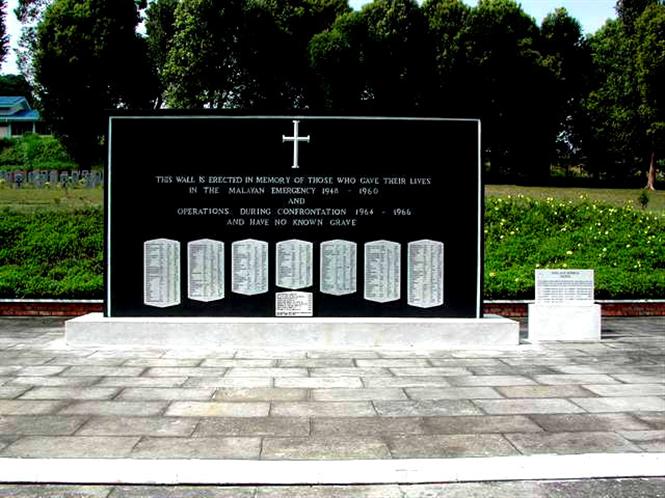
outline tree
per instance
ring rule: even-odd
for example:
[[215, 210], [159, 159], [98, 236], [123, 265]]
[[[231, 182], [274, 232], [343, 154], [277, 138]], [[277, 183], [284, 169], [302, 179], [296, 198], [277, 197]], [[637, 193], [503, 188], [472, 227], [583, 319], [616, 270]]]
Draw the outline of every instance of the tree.
[[15, 96], [21, 96], [26, 97], [30, 105], [34, 105], [35, 101], [32, 88], [26, 79], [22, 75], [9, 74], [5, 75], [0, 75], [0, 95]]
[[452, 116], [465, 116], [468, 112], [467, 106], [472, 96], [468, 94], [467, 89], [469, 76], [464, 56], [464, 40], [471, 9], [460, 0], [427, 0], [422, 7], [428, 26], [428, 43], [432, 49], [431, 62], [435, 76], [432, 80], [433, 84], [428, 87], [427, 107], [433, 110], [436, 114]]
[[265, 0], [264, 1], [248, 2], [245, 11], [244, 38], [241, 43], [241, 63], [245, 70], [246, 82], [243, 102], [244, 107], [263, 112], [288, 112], [307, 109], [317, 109], [321, 107], [322, 96], [314, 73], [309, 63], [308, 47], [311, 39], [317, 34], [330, 28], [338, 16], [350, 10], [346, 0]]
[[18, 67], [22, 74], [32, 83], [34, 83], [34, 76], [32, 73], [32, 54], [35, 49], [36, 33], [37, 25], [40, 22], [44, 12], [52, 0], [19, 0], [15, 10], [15, 14], [22, 26], [20, 37], [18, 41], [17, 56]]
[[362, 113], [362, 102], [366, 92], [367, 79], [365, 75], [363, 45], [366, 35], [365, 25], [359, 12], [351, 12], [339, 16], [331, 28], [314, 36], [309, 44], [309, 62], [320, 90], [320, 99], [319, 104], [322, 110], [345, 114], [357, 114]]
[[661, 95], [663, 86], [663, 22], [662, 18], [663, 2], [655, 0], [625, 0], [618, 3], [617, 8], [620, 18], [609, 22], [590, 39], [593, 58], [594, 84], [584, 103], [587, 125], [585, 144], [590, 169], [598, 176], [602, 173], [611, 178], [626, 179], [641, 175], [647, 167], [650, 172], [648, 186], [653, 187], [657, 157], [662, 152], [663, 136], [663, 116]]
[[242, 75], [242, 69], [239, 65], [240, 51], [239, 41], [242, 35], [243, 13], [243, 2], [239, 0], [229, 0], [222, 2], [214, 0], [181, 0], [175, 11], [175, 30], [163, 74], [166, 87], [167, 102], [171, 107], [191, 109], [204, 108], [215, 108], [220, 109], [237, 107], [240, 99]]
[[154, 92], [145, 42], [135, 32], [139, 19], [136, 4], [131, 0], [55, 0], [45, 11], [36, 31], [36, 47], [33, 59], [37, 93], [46, 119], [61, 138], [75, 160], [84, 168], [101, 159], [101, 139], [106, 127], [106, 110], [121, 108], [133, 109], [150, 107], [150, 97]]
[[665, 5], [659, 4], [651, 4], [641, 15], [635, 23], [637, 43], [636, 52], [637, 81], [641, 99], [640, 113], [646, 129], [646, 141], [650, 149], [649, 154], [649, 167], [647, 175], [647, 188], [655, 191], [656, 163], [656, 155], [661, 155], [665, 149], [665, 99], [664, 95], [665, 83]]
[[557, 159], [568, 166], [573, 162], [581, 162], [581, 128], [583, 121], [581, 110], [581, 102], [590, 89], [589, 69], [592, 64], [590, 47], [577, 20], [571, 17], [565, 9], [559, 8], [544, 18], [540, 31], [540, 50], [543, 57], [543, 64], [554, 74], [556, 81], [548, 98], [553, 104], [552, 108], [558, 125], [557, 134]]
[[366, 88], [365, 104], [369, 111], [386, 115], [396, 114], [411, 114], [424, 112], [424, 89], [423, 84], [428, 78], [431, 59], [427, 41], [427, 24], [423, 12], [414, 0], [375, 0], [362, 9], [361, 18], [365, 26], [366, 34], [362, 51], [364, 55], [364, 74], [367, 79]]
[[6, 0], [0, 0], [0, 64], [4, 61], [6, 57], [8, 52], [8, 48], [9, 40], [6, 30], [6, 23], [5, 19], [6, 11]]
[[164, 75], [168, 86], [167, 94], [169, 105], [186, 108], [241, 108], [247, 111], [282, 112], [315, 107], [317, 99], [315, 82], [308, 60], [308, 44], [314, 35], [330, 27], [338, 15], [349, 10], [346, 0], [262, 0], [246, 1], [182, 0], [176, 9], [175, 24], [176, 30], [168, 57]]
[[158, 94], [155, 100], [157, 109], [161, 107], [164, 95], [163, 74], [173, 37], [175, 33], [175, 13], [179, 0], [153, 0], [148, 7], [145, 20], [146, 38], [148, 46], [148, 52], [154, 72], [159, 82]]
[[619, 19], [622, 23], [624, 28], [630, 37], [635, 34], [635, 25], [638, 19], [648, 6], [654, 4], [658, 3], [659, 0], [618, 0], [615, 9]]
[[482, 119], [485, 154], [491, 175], [528, 178], [539, 180], [548, 176], [553, 152], [553, 145], [557, 126], [553, 104], [547, 98], [556, 82], [555, 75], [543, 62], [539, 49], [539, 30], [533, 19], [526, 15], [517, 3], [510, 0], [480, 0], [478, 6], [471, 11], [463, 39], [464, 49], [463, 56], [467, 74], [467, 93], [474, 97], [468, 101], [469, 111]]
[[587, 123], [583, 140], [588, 158], [587, 167], [596, 178], [603, 176], [612, 179], [630, 178], [639, 170], [640, 154], [643, 149], [641, 127], [639, 112], [640, 98], [636, 85], [634, 57], [630, 41], [620, 20], [610, 20], [589, 39], [593, 58], [593, 77], [592, 88], [589, 94], [584, 100], [584, 105]]

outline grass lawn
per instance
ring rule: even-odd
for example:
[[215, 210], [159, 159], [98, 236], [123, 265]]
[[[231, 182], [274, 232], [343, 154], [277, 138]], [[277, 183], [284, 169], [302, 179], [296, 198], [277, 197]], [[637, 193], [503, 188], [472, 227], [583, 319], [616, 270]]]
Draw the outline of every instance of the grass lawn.
[[[502, 197], [522, 195], [536, 199], [543, 199], [552, 198], [558, 200], [566, 200], [579, 201], [584, 198], [592, 202], [603, 202], [618, 207], [624, 207], [628, 205], [639, 207], [638, 199], [641, 189], [611, 189], [587, 188], [530, 187], [511, 185], [485, 185], [485, 195], [492, 197]], [[665, 191], [648, 192], [650, 199], [647, 210], [653, 212], [665, 212]]]
[[[56, 210], [68, 210], [103, 205], [103, 192], [102, 188], [90, 189], [64, 189], [60, 188], [46, 189], [35, 189], [31, 188], [13, 189], [5, 187], [0, 189], [0, 209], [7, 207], [19, 210], [33, 210], [37, 208], [48, 208]], [[485, 195], [491, 197], [502, 197], [522, 195], [536, 199], [545, 199], [549, 197], [559, 200], [566, 200], [579, 201], [581, 197], [585, 198], [590, 201], [605, 202], [617, 207], [623, 207], [627, 205], [639, 206], [638, 199], [641, 189], [604, 189], [582, 188], [530, 187], [511, 185], [485, 185]], [[650, 200], [646, 211], [665, 213], [665, 191], [649, 192]]]
[[44, 208], [57, 211], [64, 210], [72, 210], [103, 205], [103, 188], [90, 189], [84, 188], [71, 188], [65, 189], [61, 188], [43, 189], [28, 188], [14, 189], [5, 187], [0, 189], [0, 210], [4, 208], [9, 208], [21, 211], [33, 211], [37, 209]]

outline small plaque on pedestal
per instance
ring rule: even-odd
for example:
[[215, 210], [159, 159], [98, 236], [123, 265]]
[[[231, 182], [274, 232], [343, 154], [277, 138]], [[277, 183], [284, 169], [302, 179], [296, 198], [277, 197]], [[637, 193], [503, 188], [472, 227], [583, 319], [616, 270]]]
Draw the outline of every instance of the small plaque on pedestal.
[[535, 303], [529, 305], [529, 319], [528, 336], [530, 340], [600, 340], [601, 334], [601, 312], [600, 305], [594, 304], [594, 270], [536, 270], [535, 277], [536, 296]]

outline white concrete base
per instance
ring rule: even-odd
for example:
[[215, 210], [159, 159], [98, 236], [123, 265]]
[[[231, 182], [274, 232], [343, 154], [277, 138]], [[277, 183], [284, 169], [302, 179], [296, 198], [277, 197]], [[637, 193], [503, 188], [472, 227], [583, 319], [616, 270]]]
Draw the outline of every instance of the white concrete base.
[[597, 304], [589, 305], [578, 305], [528, 304], [528, 340], [533, 341], [557, 340], [562, 341], [597, 341], [601, 339], [601, 306]]
[[613, 478], [624, 477], [657, 477], [663, 475], [665, 467], [665, 453], [619, 453], [613, 454], [539, 455], [435, 459], [362, 460], [334, 461], [292, 461], [145, 459], [78, 459], [0, 458], [0, 482], [54, 483], [183, 485], [190, 484], [240, 485], [401, 484], [547, 479]]
[[92, 313], [67, 321], [65, 335], [67, 344], [75, 346], [97, 346], [158, 348], [162, 349], [175, 348], [268, 349], [402, 349], [438, 349], [510, 346], [519, 344], [519, 322], [493, 315], [482, 319], [353, 318], [193, 318], [189, 317], [131, 318], [104, 318], [101, 313]]

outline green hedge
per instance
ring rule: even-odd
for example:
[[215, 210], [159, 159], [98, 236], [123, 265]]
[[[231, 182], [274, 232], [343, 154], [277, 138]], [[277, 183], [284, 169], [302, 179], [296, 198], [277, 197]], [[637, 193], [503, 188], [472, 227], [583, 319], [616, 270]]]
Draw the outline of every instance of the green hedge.
[[[532, 299], [534, 295], [534, 270], [538, 268], [593, 268], [596, 273], [596, 298], [665, 298], [665, 216], [631, 208], [621, 208], [585, 201], [536, 200], [520, 197], [488, 198], [486, 202], [485, 245], [485, 298], [490, 299]], [[0, 211], [0, 298], [101, 298], [103, 294], [103, 217], [101, 208], [72, 211], [39, 210], [35, 212]]]
[[22, 212], [6, 209], [0, 211], [0, 297], [33, 298], [102, 298], [103, 292], [103, 215], [100, 208], [72, 211], [59, 211], [41, 210], [33, 212]]
[[622, 208], [600, 203], [593, 203], [582, 198], [577, 202], [556, 200], [550, 197], [543, 201], [519, 196], [502, 198], [488, 198], [486, 202], [485, 233], [485, 298], [490, 299], [532, 299], [534, 295], [534, 270], [540, 268], [595, 269], [595, 294], [598, 299], [625, 298], [665, 298], [665, 216], [627, 207]]
[[58, 139], [52, 136], [45, 136], [34, 134], [26, 134], [20, 137], [0, 139], [0, 168], [8, 170], [70, 170], [79, 169]]

